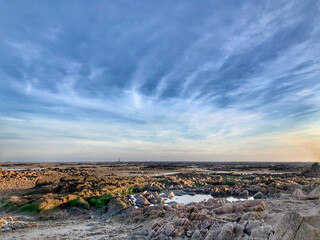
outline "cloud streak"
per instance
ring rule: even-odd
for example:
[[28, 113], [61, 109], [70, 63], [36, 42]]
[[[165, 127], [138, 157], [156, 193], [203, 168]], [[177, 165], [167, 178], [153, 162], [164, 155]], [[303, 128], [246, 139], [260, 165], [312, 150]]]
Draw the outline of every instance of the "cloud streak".
[[[196, 4], [179, 0], [172, 7], [172, 2], [151, 3], [142, 0], [135, 3], [119, 2], [83, 2], [75, 8], [72, 0], [63, 6], [48, 1], [34, 2], [29, 4], [1, 3], [0, 9], [0, 142], [0, 160], [111, 160], [120, 157], [130, 160], [233, 160], [311, 161], [317, 160], [319, 154], [313, 154], [307, 149], [317, 149], [317, 137], [320, 133], [317, 123], [320, 119], [320, 85], [318, 77], [320, 73], [320, 7], [318, 1], [271, 1], [267, 3], [252, 3], [248, 1], [216, 2], [206, 1]], [[310, 129], [315, 130], [311, 138]], [[297, 144], [304, 147], [294, 149]]]

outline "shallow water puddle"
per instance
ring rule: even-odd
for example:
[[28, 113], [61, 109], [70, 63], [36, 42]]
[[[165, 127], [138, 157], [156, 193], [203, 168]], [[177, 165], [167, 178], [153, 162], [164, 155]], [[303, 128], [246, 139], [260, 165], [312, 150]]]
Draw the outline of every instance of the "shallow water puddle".
[[[180, 204], [199, 203], [203, 201], [207, 201], [211, 198], [213, 198], [211, 195], [207, 194], [196, 194], [192, 196], [190, 195], [175, 196], [171, 199], [168, 198], [168, 199], [164, 201], [164, 204], [168, 204], [171, 202], [176, 202]], [[249, 199], [230, 197], [228, 197], [226, 198], [227, 202], [236, 202], [241, 201], [252, 200], [255, 198], [251, 197], [247, 198]], [[133, 196], [132, 195], [132, 199], [135, 203], [136, 200], [137, 199]], [[151, 206], [154, 206], [154, 204], [151, 204]]]
[[229, 202], [236, 202], [241, 201], [254, 200], [254, 198], [252, 197], [247, 198], [249, 199], [239, 198], [232, 197], [228, 197], [225, 199]]
[[192, 202], [197, 203], [201, 202], [205, 200], [206, 201], [211, 198], [214, 198], [210, 195], [202, 194], [197, 194], [193, 196], [190, 195], [176, 196], [171, 199], [168, 198], [164, 203], [166, 204], [173, 201], [178, 202], [176, 203], [188, 204]]

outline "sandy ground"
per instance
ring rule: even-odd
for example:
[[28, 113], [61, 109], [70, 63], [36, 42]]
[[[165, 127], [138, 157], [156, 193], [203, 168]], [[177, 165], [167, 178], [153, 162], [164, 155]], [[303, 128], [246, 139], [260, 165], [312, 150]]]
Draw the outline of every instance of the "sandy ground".
[[7, 240], [19, 240], [58, 240], [89, 239], [106, 239], [111, 240], [124, 239], [128, 239], [129, 234], [138, 226], [133, 225], [127, 226], [116, 223], [112, 223], [102, 220], [89, 219], [87, 220], [74, 220], [54, 221], [50, 221], [38, 222], [39, 226], [27, 229], [15, 230], [11, 232], [0, 233], [0, 239]]

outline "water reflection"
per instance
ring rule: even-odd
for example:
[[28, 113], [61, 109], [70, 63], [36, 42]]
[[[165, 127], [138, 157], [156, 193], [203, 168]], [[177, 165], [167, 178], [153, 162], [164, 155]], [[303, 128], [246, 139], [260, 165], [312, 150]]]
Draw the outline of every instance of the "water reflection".
[[[171, 199], [169, 199], [169, 198], [164, 201], [164, 204], [167, 204], [171, 202], [176, 202], [181, 204], [198, 203], [202, 202], [203, 201], [207, 201], [211, 198], [214, 198], [210, 195], [208, 194], [196, 194], [193, 196], [189, 195], [175, 196]], [[235, 202], [242, 201], [251, 200], [255, 199], [253, 197], [249, 197], [248, 199], [232, 197], [228, 197], [226, 198], [227, 202]], [[137, 199], [134, 196], [131, 196], [134, 203]], [[151, 204], [152, 207], [155, 204]], [[161, 195], [160, 196], [161, 198]]]
[[166, 204], [173, 201], [178, 202], [176, 203], [188, 204], [192, 202], [197, 203], [201, 202], [205, 200], [206, 201], [212, 197], [211, 195], [201, 194], [197, 194], [193, 196], [190, 195], [176, 196], [171, 199], [167, 199], [164, 203]]
[[254, 200], [254, 198], [252, 197], [247, 198], [249, 199], [239, 198], [232, 197], [228, 197], [225, 199], [229, 202], [245, 201], [248, 200]]

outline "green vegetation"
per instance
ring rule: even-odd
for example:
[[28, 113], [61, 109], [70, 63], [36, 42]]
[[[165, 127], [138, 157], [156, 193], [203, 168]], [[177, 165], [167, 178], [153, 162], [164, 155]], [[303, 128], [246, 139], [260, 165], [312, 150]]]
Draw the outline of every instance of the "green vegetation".
[[234, 186], [236, 184], [233, 182], [222, 182], [221, 186], [222, 185]]
[[129, 187], [126, 189], [118, 190], [117, 192], [121, 194], [122, 195], [129, 194], [133, 194], [135, 192], [133, 187]]
[[74, 199], [74, 200], [69, 201], [67, 204], [69, 208], [73, 208], [78, 207], [84, 209], [88, 209], [86, 210], [90, 209], [90, 206], [85, 200], [81, 199], [83, 200], [78, 199]]
[[0, 210], [6, 211], [4, 210], [14, 210], [16, 208], [15, 204], [9, 201], [2, 200], [1, 203]]
[[31, 202], [31, 203], [26, 204], [20, 207], [19, 206], [19, 211], [26, 212], [39, 212], [39, 204], [35, 202]]
[[202, 185], [198, 182], [195, 182], [194, 187], [200, 187]]
[[8, 210], [12, 211], [16, 210], [24, 212], [39, 212], [39, 204], [35, 202], [28, 203], [17, 207], [13, 202], [2, 200], [1, 203], [0, 210], [4, 211]]
[[222, 178], [227, 179], [240, 179], [240, 177], [234, 176], [225, 176]]
[[104, 195], [106, 196], [102, 196], [92, 197], [88, 199], [87, 199], [89, 204], [94, 207], [97, 208], [105, 208], [108, 204], [108, 203], [114, 198], [108, 195]]
[[141, 189], [135, 189], [135, 188], [131, 186], [132, 187], [129, 187], [126, 189], [117, 190], [116, 192], [121, 194], [122, 195], [126, 195], [136, 193], [138, 193], [142, 191]]
[[127, 192], [127, 194], [133, 194], [135, 192], [133, 187], [128, 187]]

